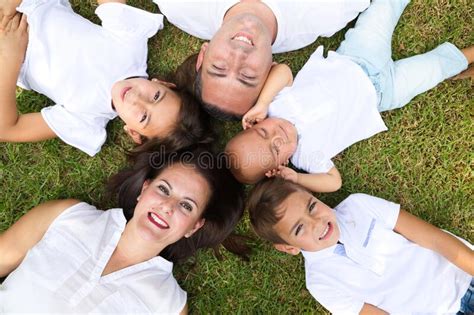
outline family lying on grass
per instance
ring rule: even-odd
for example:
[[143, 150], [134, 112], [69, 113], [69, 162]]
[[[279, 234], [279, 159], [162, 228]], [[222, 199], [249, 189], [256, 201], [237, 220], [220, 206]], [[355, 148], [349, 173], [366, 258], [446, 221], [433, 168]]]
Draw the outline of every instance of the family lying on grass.
[[[169, 21], [190, 34], [211, 41], [203, 44], [199, 53], [189, 57], [168, 80], [150, 79], [147, 73], [147, 41], [163, 27], [163, 16], [126, 5], [124, 0], [99, 0], [96, 12], [102, 23], [101, 27], [74, 13], [68, 0], [8, 0], [0, 2], [0, 141], [13, 142], [38, 141], [57, 137], [93, 157], [105, 142], [107, 122], [118, 116], [124, 121], [124, 129], [136, 145], [131, 154], [130, 166], [110, 178], [109, 188], [118, 208], [104, 211], [74, 199], [45, 202], [31, 210], [0, 235], [0, 277], [6, 277], [0, 287], [0, 312], [95, 313], [187, 313], [187, 298], [172, 274], [173, 263], [183, 262], [201, 248], [217, 248], [221, 245], [238, 255], [246, 255], [245, 247], [235, 247], [232, 232], [244, 213], [243, 184], [256, 184], [246, 201], [251, 223], [258, 236], [274, 244], [277, 250], [294, 255], [302, 253], [305, 260], [306, 285], [313, 297], [333, 314], [384, 314], [447, 313], [472, 314], [474, 310], [474, 250], [469, 242], [437, 228], [401, 209], [398, 204], [365, 194], [353, 194], [332, 209], [314, 197], [312, 192], [331, 192], [340, 189], [343, 179], [330, 159], [351, 145], [387, 129], [379, 112], [402, 107], [419, 94], [456, 75], [473, 76], [468, 66], [474, 62], [474, 46], [461, 49], [447, 42], [429, 52], [396, 61], [391, 58], [392, 33], [409, 0], [369, 0], [300, 2], [243, 0], [189, 2], [154, 0]], [[319, 46], [294, 79], [288, 65], [272, 63], [272, 54], [307, 47], [320, 36], [331, 36], [361, 13], [354, 27], [348, 30], [339, 48], [323, 56], [324, 49]], [[226, 144], [224, 164], [211, 146], [217, 139], [210, 125], [210, 115], [222, 119], [240, 119], [244, 129]], [[44, 94], [56, 103], [38, 113], [17, 114], [16, 85]], [[287, 166], [290, 160], [302, 173]], [[153, 164], [157, 157], [166, 163]]]

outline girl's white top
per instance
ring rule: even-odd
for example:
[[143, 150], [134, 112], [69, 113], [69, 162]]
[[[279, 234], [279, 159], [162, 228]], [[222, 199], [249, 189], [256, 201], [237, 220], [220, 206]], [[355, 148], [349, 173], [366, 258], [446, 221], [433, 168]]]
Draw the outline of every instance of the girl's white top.
[[41, 113], [45, 121], [61, 140], [93, 156], [99, 151], [106, 138], [106, 123], [117, 116], [111, 105], [111, 88], [114, 82], [133, 76], [147, 77], [147, 40], [163, 27], [163, 16], [151, 13], [119, 3], [108, 3], [100, 5], [95, 12], [102, 22], [102, 26], [97, 25], [75, 13], [67, 0], [23, 0], [18, 10], [28, 16], [29, 32], [29, 40], [25, 60], [17, 83], [20, 87], [33, 90], [45, 95], [56, 104], [42, 109]]
[[181, 289], [172, 274], [172, 263], [158, 256], [142, 263], [125, 268], [107, 275], [101, 276], [105, 267], [117, 245], [126, 224], [126, 220], [121, 209], [113, 209], [106, 211], [101, 211], [86, 203], [79, 203], [66, 210], [53, 222], [40, 242], [30, 250], [18, 268], [12, 272], [0, 287], [0, 313], [114, 313], [178, 313], [184, 308], [186, 301], [186, 292]]

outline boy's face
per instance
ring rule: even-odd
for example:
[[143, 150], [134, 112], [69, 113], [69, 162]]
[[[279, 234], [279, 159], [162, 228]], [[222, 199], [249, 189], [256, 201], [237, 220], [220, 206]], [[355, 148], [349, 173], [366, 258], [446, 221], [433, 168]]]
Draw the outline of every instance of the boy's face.
[[181, 99], [174, 91], [169, 88], [171, 84], [154, 79], [150, 80], [141, 78], [133, 78], [116, 82], [112, 88], [112, 102], [116, 111], [119, 116], [125, 123], [125, 129], [136, 143], [141, 143], [141, 135], [148, 138], [159, 137], [164, 137], [168, 135], [177, 123], [177, 119], [181, 105]]
[[226, 148], [226, 152], [233, 160], [233, 167], [238, 168], [243, 178], [237, 178], [241, 181], [247, 183], [254, 183], [263, 178], [265, 173], [287, 162], [294, 153], [297, 146], [297, 130], [290, 122], [284, 119], [276, 118], [268, 118], [248, 129], [241, 132], [229, 142]]
[[283, 213], [282, 217], [274, 227], [279, 236], [289, 244], [275, 244], [276, 248], [281, 251], [296, 255], [302, 250], [314, 252], [327, 248], [334, 245], [338, 242], [340, 234], [334, 211], [309, 193], [305, 191], [297, 191], [288, 196], [281, 205], [277, 212]]

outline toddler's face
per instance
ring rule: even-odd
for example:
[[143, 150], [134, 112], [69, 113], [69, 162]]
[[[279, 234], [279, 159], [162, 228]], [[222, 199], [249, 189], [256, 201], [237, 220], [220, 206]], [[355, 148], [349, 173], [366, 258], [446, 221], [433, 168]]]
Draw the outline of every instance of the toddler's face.
[[295, 152], [297, 145], [297, 130], [290, 122], [284, 119], [276, 118], [268, 118], [248, 129], [241, 132], [236, 136], [227, 144], [226, 151], [232, 161], [233, 168], [239, 169], [239, 180], [245, 183], [254, 183], [263, 178], [266, 172], [286, 163]]
[[112, 88], [112, 103], [119, 116], [125, 123], [126, 130], [136, 143], [140, 143], [140, 135], [148, 138], [159, 137], [165, 137], [170, 133], [176, 124], [181, 105], [181, 100], [177, 94], [169, 88], [170, 84], [155, 79], [151, 80], [140, 78], [133, 78], [116, 82]]
[[283, 215], [274, 228], [278, 235], [290, 245], [284, 245], [278, 244], [274, 246], [278, 249], [293, 254], [299, 253], [300, 249], [307, 251], [318, 251], [327, 248], [336, 244], [339, 239], [340, 233], [334, 211], [309, 193], [305, 191], [298, 191], [293, 193], [285, 199], [278, 210], [278, 213], [283, 213]]

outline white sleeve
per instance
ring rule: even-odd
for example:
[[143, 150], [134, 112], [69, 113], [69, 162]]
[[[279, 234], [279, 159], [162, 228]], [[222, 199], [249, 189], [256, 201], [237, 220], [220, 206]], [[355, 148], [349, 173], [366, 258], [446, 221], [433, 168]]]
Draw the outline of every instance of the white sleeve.
[[101, 19], [103, 28], [120, 36], [125, 36], [138, 39], [146, 38], [147, 39], [155, 35], [159, 30], [163, 28], [163, 15], [159, 14], [154, 14], [134, 7], [119, 3], [114, 3], [105, 3], [98, 6], [95, 12], [97, 16]]
[[335, 165], [330, 158], [326, 157], [322, 151], [317, 149], [313, 150], [312, 149], [310, 144], [306, 146], [304, 144], [305, 139], [301, 138], [299, 139], [300, 143], [297, 150], [291, 159], [292, 164], [299, 169], [303, 170], [309, 173], [327, 173]]
[[320, 26], [323, 31], [320, 35], [324, 37], [329, 37], [333, 35], [338, 31], [342, 29], [351, 21], [357, 17], [359, 13], [365, 10], [370, 4], [370, 0], [341, 0], [333, 2], [325, 3], [321, 6], [321, 13], [324, 17], [325, 24]]
[[376, 219], [384, 225], [388, 229], [393, 230], [396, 224], [399, 215], [400, 209], [400, 205], [383, 199], [365, 194], [358, 193], [360, 194], [354, 194], [346, 199], [357, 204], [357, 211], [363, 211], [368, 215]]
[[355, 315], [360, 313], [360, 311], [364, 305], [363, 301], [358, 300], [349, 294], [340, 290], [336, 287], [334, 285], [318, 283], [317, 281], [307, 281], [307, 288], [311, 294], [316, 300], [320, 304], [333, 314], [337, 314], [346, 315], [353, 314]]
[[41, 111], [42, 116], [48, 125], [62, 141], [81, 150], [91, 156], [93, 156], [100, 151], [101, 147], [106, 139], [106, 130], [105, 128], [108, 121], [107, 119], [99, 117], [87, 117], [86, 114], [71, 112], [61, 105], [56, 105], [44, 108]]
[[205, 40], [210, 40], [221, 26], [224, 16], [228, 9], [232, 7], [239, 0], [153, 0], [153, 2], [157, 4], [161, 13], [166, 17], [169, 22], [185, 32], [195, 37]]

